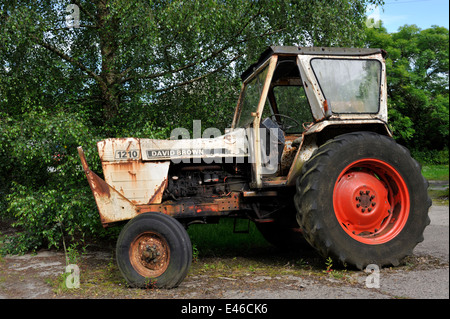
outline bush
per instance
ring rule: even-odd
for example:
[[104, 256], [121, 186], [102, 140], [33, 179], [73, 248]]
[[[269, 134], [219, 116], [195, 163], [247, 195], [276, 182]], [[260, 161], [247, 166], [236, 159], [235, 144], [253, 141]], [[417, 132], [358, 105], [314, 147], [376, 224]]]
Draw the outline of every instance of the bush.
[[92, 195], [89, 187], [60, 190], [44, 186], [36, 190], [25, 186], [14, 183], [7, 200], [9, 205], [8, 212], [15, 221], [12, 226], [19, 227], [20, 231], [13, 236], [7, 239], [6, 244], [3, 248], [4, 252], [16, 254], [38, 249], [43, 246], [59, 248], [63, 236], [69, 236], [73, 240], [77, 237], [83, 237], [87, 234], [95, 234], [98, 230], [99, 225], [95, 207], [91, 199]]
[[411, 150], [412, 155], [417, 161], [423, 165], [448, 165], [449, 163], [449, 151], [448, 149], [438, 150], [429, 150], [425, 149], [419, 150], [415, 149], [417, 150]]
[[2, 253], [23, 253], [30, 250], [35, 250], [43, 246], [60, 248], [63, 234], [72, 238], [98, 233], [102, 229], [99, 220], [94, 200], [82, 169], [76, 146], [83, 145], [87, 149], [86, 156], [91, 159], [91, 163], [94, 170], [99, 168], [99, 159], [93, 155], [96, 140], [82, 116], [63, 112], [52, 114], [44, 112], [31, 112], [19, 118], [3, 117], [0, 123], [0, 167], [1, 171], [0, 200], [0, 219], [14, 219], [13, 226], [19, 230], [14, 234], [3, 238]]
[[[17, 228], [15, 235], [3, 236], [0, 254], [10, 253], [17, 254], [45, 247], [61, 247], [64, 235], [67, 245], [81, 238], [114, 236], [114, 229], [105, 230], [101, 225], [95, 201], [80, 162], [77, 147], [82, 145], [91, 170], [101, 175], [101, 165], [95, 144], [107, 136], [122, 137], [126, 136], [156, 138], [166, 138], [169, 134], [168, 129], [157, 128], [143, 116], [134, 122], [134, 126], [108, 123], [110, 124], [94, 128], [80, 110], [76, 114], [64, 110], [53, 113], [35, 110], [15, 117], [0, 112], [0, 219], [13, 220], [13, 226]], [[122, 116], [123, 123], [129, 123]]]

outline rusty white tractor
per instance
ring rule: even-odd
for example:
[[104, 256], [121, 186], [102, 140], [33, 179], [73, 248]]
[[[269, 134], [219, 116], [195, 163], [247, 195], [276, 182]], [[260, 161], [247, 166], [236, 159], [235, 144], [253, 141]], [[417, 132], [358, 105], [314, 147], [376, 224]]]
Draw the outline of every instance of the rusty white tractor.
[[[274, 47], [263, 52], [258, 61], [242, 74], [242, 88], [230, 129], [220, 136], [189, 139], [172, 139], [164, 140], [129, 138], [114, 138], [102, 140], [97, 144], [103, 171], [104, 180], [90, 170], [81, 147], [78, 151], [98, 208], [101, 221], [105, 227], [123, 222], [124, 226], [118, 238], [116, 256], [119, 269], [131, 287], [146, 287], [149, 283], [159, 288], [177, 287], [186, 276], [192, 260], [192, 247], [186, 228], [193, 223], [212, 223], [223, 217], [246, 218], [254, 222], [265, 238], [274, 245], [299, 250], [306, 241], [321, 254], [362, 269], [368, 265], [398, 265], [423, 238], [424, 229], [429, 223], [428, 212], [431, 202], [427, 194], [427, 181], [422, 177], [419, 165], [405, 148], [395, 142], [388, 127], [385, 51], [378, 49], [296, 47]], [[183, 130], [174, 135], [183, 136]]]

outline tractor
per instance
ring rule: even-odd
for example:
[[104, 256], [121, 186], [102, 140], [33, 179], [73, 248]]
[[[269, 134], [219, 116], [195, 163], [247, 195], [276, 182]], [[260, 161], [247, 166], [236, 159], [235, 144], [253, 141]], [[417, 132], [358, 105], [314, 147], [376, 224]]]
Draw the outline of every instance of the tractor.
[[181, 128], [166, 140], [139, 138], [110, 138], [97, 142], [104, 178], [90, 170], [82, 148], [78, 148], [82, 165], [97, 205], [103, 227], [124, 224], [116, 243], [116, 256], [118, 268], [130, 286], [139, 287], [174, 288], [186, 277], [192, 261], [192, 248], [187, 228], [194, 223], [217, 223], [220, 218], [244, 218], [254, 223], [265, 239], [277, 247], [293, 249], [301, 253], [304, 243], [311, 245], [321, 255], [361, 269], [372, 264], [380, 266], [397, 265], [423, 240], [424, 229], [431, 222], [427, 214], [432, 202], [427, 193], [428, 183], [421, 173], [421, 168], [406, 148], [396, 143], [388, 124], [385, 51], [381, 49], [271, 46], [260, 55], [259, 60], [242, 73], [242, 87], [230, 128], [220, 134], [215, 131], [191, 138]]

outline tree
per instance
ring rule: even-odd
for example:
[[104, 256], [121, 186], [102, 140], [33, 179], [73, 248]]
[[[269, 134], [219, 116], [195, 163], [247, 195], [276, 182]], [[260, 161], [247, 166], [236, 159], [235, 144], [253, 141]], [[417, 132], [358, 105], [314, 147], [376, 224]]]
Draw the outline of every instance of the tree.
[[[51, 54], [59, 69], [68, 68], [81, 72], [84, 79], [84, 84], [92, 89], [86, 97], [102, 104], [104, 120], [110, 120], [117, 116], [123, 104], [137, 97], [153, 96], [157, 93], [170, 92], [175, 88], [196, 82], [220, 71], [227, 73], [242, 70], [248, 59], [254, 59], [264, 46], [275, 43], [296, 44], [312, 43], [320, 45], [350, 45], [360, 40], [365, 8], [368, 3], [381, 3], [375, 0], [303, 1], [243, 1], [239, 0], [219, 1], [127, 1], [123, 0], [71, 1], [27, 1], [15, 0], [1, 6], [3, 40], [12, 47], [20, 46], [17, 41], [26, 42], [38, 56]], [[77, 21], [76, 28], [68, 28], [64, 18], [68, 15]]]
[[21, 250], [46, 244], [56, 246], [63, 234], [98, 233], [99, 224], [93, 199], [79, 163], [76, 147], [83, 144], [93, 171], [101, 171], [95, 148], [96, 141], [108, 137], [128, 136], [154, 138], [167, 137], [172, 128], [179, 126], [191, 127], [192, 119], [201, 119], [204, 125], [224, 128], [230, 123], [239, 90], [239, 75], [269, 45], [324, 45], [357, 46], [363, 44], [365, 9], [368, 4], [381, 4], [381, 0], [319, 0], [243, 1], [193, 0], [189, 1], [145, 0], [128, 1], [122, 0], [41, 0], [35, 1], [12, 0], [0, 2], [0, 210], [0, 216], [11, 216], [23, 230], [17, 241], [8, 246]]
[[398, 32], [389, 34], [385, 28], [367, 29], [367, 45], [373, 47], [381, 47], [389, 53], [386, 60], [388, 81], [388, 97], [390, 121], [395, 134], [401, 143], [405, 144], [411, 149], [423, 149], [440, 150], [448, 147], [449, 126], [449, 34], [446, 28], [436, 26], [423, 30], [414, 25], [406, 25], [400, 28]]

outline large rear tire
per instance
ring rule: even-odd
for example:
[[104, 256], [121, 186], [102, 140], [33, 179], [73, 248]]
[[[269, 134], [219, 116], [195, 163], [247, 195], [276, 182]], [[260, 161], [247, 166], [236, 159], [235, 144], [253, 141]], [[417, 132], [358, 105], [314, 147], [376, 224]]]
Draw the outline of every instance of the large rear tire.
[[144, 213], [130, 220], [124, 227], [119, 235], [116, 247], [116, 258], [119, 269], [130, 286], [142, 288], [152, 287], [159, 288], [173, 288], [178, 286], [186, 276], [192, 261], [192, 248], [189, 236], [183, 226], [175, 219], [169, 216], [159, 213]]
[[391, 138], [370, 132], [356, 132], [338, 136], [321, 146], [303, 167], [301, 176], [297, 182], [297, 192], [294, 198], [297, 210], [297, 219], [306, 240], [323, 256], [331, 256], [346, 264], [351, 264], [361, 269], [370, 264], [383, 265], [398, 265], [405, 256], [411, 255], [414, 247], [423, 240], [424, 229], [429, 224], [428, 209], [432, 205], [427, 193], [428, 184], [421, 174], [420, 166], [410, 155], [408, 150], [398, 144]]

